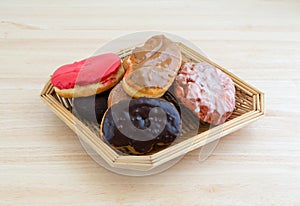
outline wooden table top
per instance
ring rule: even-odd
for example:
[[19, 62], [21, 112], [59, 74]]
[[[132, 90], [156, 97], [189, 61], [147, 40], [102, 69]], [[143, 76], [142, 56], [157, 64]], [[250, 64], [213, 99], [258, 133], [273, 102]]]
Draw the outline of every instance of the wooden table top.
[[[0, 125], [0, 205], [219, 205], [300, 205], [300, 126], [300, 71], [300, 2], [295, 0], [283, 1], [270, 0], [266, 1], [179, 1], [175, 0], [154, 2], [141, 0], [125, 1], [105, 1], [93, 0], [88, 2], [80, 0], [70, 1], [44, 2], [35, 0], [21, 1], [7, 1], [0, 1]], [[89, 56], [104, 44], [117, 37], [138, 31], [155, 30], [168, 32], [184, 37], [202, 49], [214, 61], [265, 93], [266, 116], [259, 120], [221, 139], [216, 148], [206, 161], [199, 161], [199, 149], [189, 153], [173, 167], [160, 174], [144, 177], [131, 177], [114, 174], [101, 167], [86, 154], [77, 137], [40, 99], [39, 94], [52, 72], [60, 65]]]

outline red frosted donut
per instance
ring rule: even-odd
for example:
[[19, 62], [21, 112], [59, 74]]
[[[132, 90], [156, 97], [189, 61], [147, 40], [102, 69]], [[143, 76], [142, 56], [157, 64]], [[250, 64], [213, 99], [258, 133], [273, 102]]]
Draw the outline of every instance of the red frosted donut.
[[122, 66], [120, 58], [116, 54], [111, 53], [93, 56], [71, 64], [67, 64], [60, 67], [54, 72], [51, 78], [51, 82], [54, 86], [56, 93], [61, 96], [66, 98], [88, 96], [100, 93], [107, 90], [119, 82], [123, 76], [125, 71]]
[[235, 87], [233, 82], [229, 76], [228, 76], [220, 70], [209, 64], [205, 62], [195, 63], [189, 62], [182, 65], [181, 69], [175, 81], [174, 90], [175, 94], [187, 108], [189, 108], [192, 112], [198, 116], [200, 120], [217, 125], [225, 122], [225, 121], [232, 113], [235, 107]]

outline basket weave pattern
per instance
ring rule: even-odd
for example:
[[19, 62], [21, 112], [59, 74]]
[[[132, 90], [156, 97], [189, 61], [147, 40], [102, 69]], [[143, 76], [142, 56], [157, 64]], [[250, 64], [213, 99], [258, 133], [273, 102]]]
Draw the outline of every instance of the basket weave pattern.
[[[79, 138], [87, 144], [107, 162], [110, 166], [114, 167], [131, 169], [145, 171], [152, 169], [164, 163], [189, 152], [235, 131], [256, 120], [264, 115], [264, 94], [258, 90], [218, 65], [182, 44], [178, 43], [184, 57], [192, 60], [196, 62], [204, 61], [212, 65], [221, 70], [231, 77], [235, 85], [236, 91], [236, 107], [233, 113], [230, 117], [224, 124], [211, 128], [202, 127], [202, 131], [195, 127], [199, 126], [191, 122], [183, 122], [183, 131], [181, 137], [176, 140], [172, 145], [160, 151], [153, 154], [140, 156], [130, 155], [124, 155], [110, 147], [101, 139], [98, 126], [90, 125], [85, 122], [83, 122], [73, 115], [72, 110], [72, 99], [62, 98], [55, 93], [53, 86], [49, 79], [41, 93], [41, 97], [44, 101], [55, 114], [78, 135]], [[131, 52], [134, 47], [117, 52], [117, 53], [122, 59], [131, 54]], [[197, 133], [191, 133], [188, 131], [197, 131]]]

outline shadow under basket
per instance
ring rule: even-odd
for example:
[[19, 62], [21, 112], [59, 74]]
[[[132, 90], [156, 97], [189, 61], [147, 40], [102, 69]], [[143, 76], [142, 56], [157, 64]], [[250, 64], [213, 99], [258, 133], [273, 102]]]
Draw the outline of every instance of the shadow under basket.
[[[41, 93], [41, 98], [58, 117], [75, 132], [82, 141], [90, 147], [108, 163], [111, 167], [143, 171], [148, 171], [178, 157], [207, 144], [237, 130], [258, 119], [264, 115], [264, 94], [225, 69], [193, 50], [179, 42], [178, 45], [181, 49], [182, 54], [185, 59], [189, 59], [195, 62], [199, 62], [204, 61], [218, 68], [231, 77], [235, 85], [236, 91], [236, 106], [234, 112], [226, 122], [212, 128], [198, 129], [191, 133], [188, 131], [193, 129], [193, 122], [183, 122], [183, 128], [182, 135], [170, 146], [152, 154], [146, 155], [126, 155], [119, 152], [103, 141], [100, 136], [99, 125], [92, 125], [78, 119], [72, 112], [72, 99], [62, 98], [57, 95], [49, 79]], [[123, 59], [131, 54], [134, 47], [125, 49], [116, 53]]]

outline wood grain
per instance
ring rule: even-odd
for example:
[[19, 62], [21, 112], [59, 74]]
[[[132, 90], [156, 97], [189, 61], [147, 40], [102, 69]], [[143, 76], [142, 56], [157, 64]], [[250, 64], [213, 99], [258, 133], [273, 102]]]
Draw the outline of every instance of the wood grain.
[[[190, 0], [180, 1], [174, 0], [157, 2], [138, 0], [126, 2], [120, 0], [112, 1], [93, 0], [88, 2], [80, 0], [70, 1], [5, 0], [0, 2], [0, 132], [0, 205], [300, 205], [300, 138], [300, 91], [300, 59], [300, 2], [295, 0], [279, 1], [275, 0], [253, 1], [194, 1]], [[103, 44], [122, 35], [141, 30], [162, 30], [182, 36], [201, 48], [212, 60], [261, 90], [265, 92], [266, 117], [222, 139], [210, 157], [204, 162], [199, 161], [199, 150], [189, 153], [175, 166], [158, 175], [146, 177], [127, 177], [114, 174], [97, 165], [84, 151], [75, 134], [55, 116], [39, 98], [39, 94], [52, 71], [62, 64], [89, 56]]]

